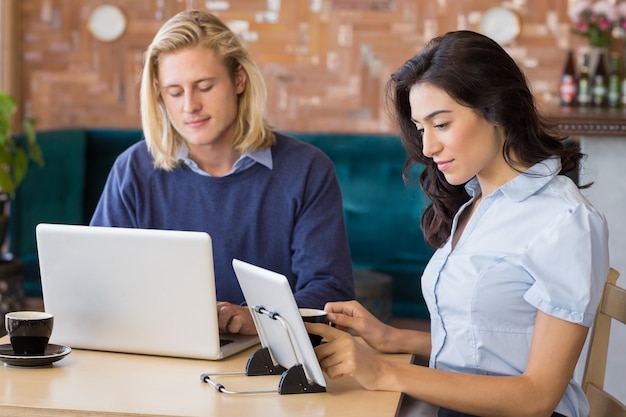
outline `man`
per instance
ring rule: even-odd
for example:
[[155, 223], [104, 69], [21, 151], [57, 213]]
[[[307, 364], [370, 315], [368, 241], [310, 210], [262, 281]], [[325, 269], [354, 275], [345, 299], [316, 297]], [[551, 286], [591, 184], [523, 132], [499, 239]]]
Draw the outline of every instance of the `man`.
[[225, 332], [252, 334], [257, 331], [231, 266], [232, 259], [237, 258], [286, 275], [300, 307], [322, 308], [327, 301], [354, 299], [351, 261], [343, 217], [340, 191], [332, 162], [318, 149], [273, 131], [264, 116], [266, 97], [265, 83], [259, 69], [234, 33], [216, 17], [206, 12], [196, 10], [181, 12], [163, 25], [147, 50], [140, 91], [142, 125], [145, 138], [119, 156], [112, 169], [90, 225], [204, 231], [210, 234], [214, 243], [214, 258], [220, 329]]

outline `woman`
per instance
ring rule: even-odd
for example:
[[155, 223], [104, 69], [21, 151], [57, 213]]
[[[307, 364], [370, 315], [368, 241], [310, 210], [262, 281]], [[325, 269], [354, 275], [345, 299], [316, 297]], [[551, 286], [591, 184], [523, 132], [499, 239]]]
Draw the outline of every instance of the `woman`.
[[339, 328], [355, 330], [369, 346], [383, 352], [408, 352], [431, 358], [429, 368], [386, 361], [355, 341], [348, 333], [327, 326], [306, 324], [310, 332], [322, 335], [328, 342], [315, 349], [324, 372], [332, 379], [350, 374], [367, 389], [400, 391], [440, 407], [439, 416], [543, 416], [586, 416], [589, 407], [583, 392], [572, 376], [599, 301], [603, 282], [609, 269], [606, 218], [591, 206], [571, 179], [561, 174], [575, 169], [583, 155], [551, 133], [539, 116], [525, 77], [512, 58], [495, 41], [474, 32], [456, 31], [432, 40], [421, 53], [408, 61], [391, 77], [387, 89], [409, 158], [405, 167], [407, 173], [416, 163], [425, 166], [419, 182], [432, 201], [421, 219], [426, 240], [437, 249], [422, 277], [422, 287], [431, 317], [431, 333], [394, 328], [378, 321], [355, 301], [326, 304], [329, 317]]

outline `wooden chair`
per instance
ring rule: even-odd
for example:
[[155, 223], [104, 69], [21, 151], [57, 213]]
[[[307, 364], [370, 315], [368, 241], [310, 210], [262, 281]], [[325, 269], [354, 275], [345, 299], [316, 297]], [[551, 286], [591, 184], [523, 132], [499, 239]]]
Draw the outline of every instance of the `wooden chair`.
[[617, 399], [604, 390], [604, 383], [611, 326], [613, 318], [626, 326], [626, 289], [615, 286], [620, 273], [611, 267], [604, 286], [603, 293], [592, 330], [589, 346], [589, 350], [582, 382], [582, 387], [590, 403], [590, 412], [589, 417], [626, 417], [626, 406]]

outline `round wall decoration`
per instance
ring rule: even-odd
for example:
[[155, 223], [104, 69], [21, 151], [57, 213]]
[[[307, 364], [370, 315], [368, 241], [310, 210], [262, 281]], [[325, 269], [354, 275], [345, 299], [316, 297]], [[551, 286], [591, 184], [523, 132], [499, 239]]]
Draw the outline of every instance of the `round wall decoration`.
[[514, 11], [508, 8], [502, 7], [493, 7], [486, 10], [482, 15], [480, 22], [480, 29], [482, 33], [502, 45], [508, 44], [517, 38], [521, 31], [521, 20], [518, 14]]
[[108, 4], [102, 4], [93, 9], [90, 14], [88, 20], [88, 28], [92, 35], [97, 39], [104, 42], [111, 42], [122, 36], [126, 29], [127, 21], [126, 17], [120, 8], [114, 5]]

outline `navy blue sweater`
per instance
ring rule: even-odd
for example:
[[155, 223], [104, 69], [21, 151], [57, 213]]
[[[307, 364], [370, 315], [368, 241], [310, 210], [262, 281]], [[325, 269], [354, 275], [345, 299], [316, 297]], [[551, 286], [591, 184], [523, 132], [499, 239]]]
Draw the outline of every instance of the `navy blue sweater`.
[[[332, 162], [324, 153], [314, 147], [292, 138], [276, 133], [277, 142], [272, 148], [273, 169], [257, 163], [245, 170], [225, 177], [210, 177], [194, 173], [184, 164], [169, 172], [153, 168], [153, 161], [144, 141], [138, 142], [118, 157], [110, 173], [90, 225], [177, 230], [204, 231], [211, 235], [213, 244], [217, 299], [241, 305], [244, 299], [230, 262], [235, 258], [287, 275], [299, 307], [322, 308], [327, 301], [349, 300], [355, 298], [350, 253], [344, 224], [340, 190]], [[184, 277], [175, 277], [184, 286]]]

